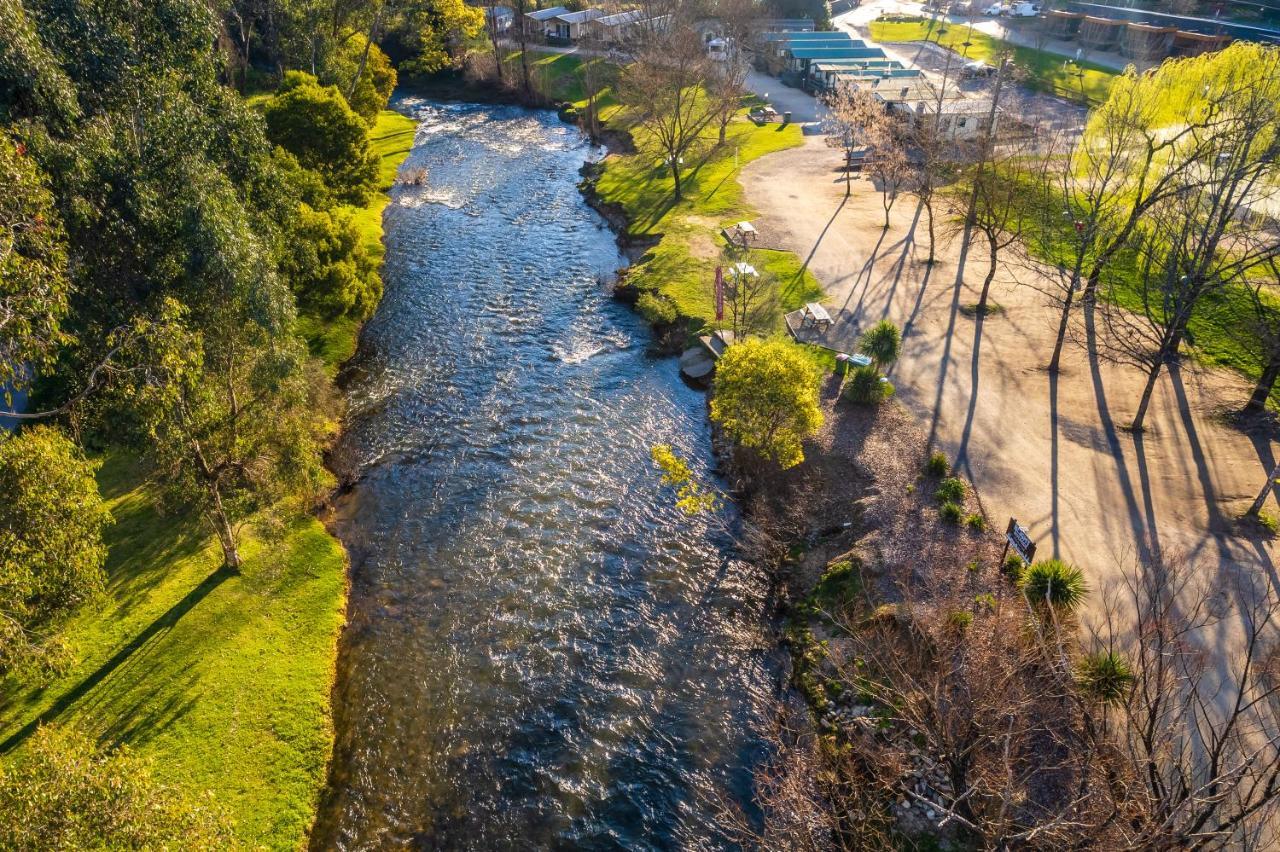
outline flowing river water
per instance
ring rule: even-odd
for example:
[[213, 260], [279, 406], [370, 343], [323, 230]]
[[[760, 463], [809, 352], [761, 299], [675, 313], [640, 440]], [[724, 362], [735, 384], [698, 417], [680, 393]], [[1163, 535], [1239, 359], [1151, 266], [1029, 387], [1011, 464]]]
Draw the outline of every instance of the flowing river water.
[[761, 572], [734, 558], [717, 526], [683, 517], [659, 482], [647, 452], [656, 443], [673, 443], [705, 476], [711, 453], [703, 396], [681, 384], [675, 360], [647, 355], [648, 329], [626, 308], [610, 299], [605, 282], [624, 261], [602, 219], [585, 204], [576, 187], [580, 167], [597, 152], [551, 114], [508, 107], [439, 104], [404, 98], [399, 106], [421, 122], [404, 170], [427, 169], [423, 186], [398, 186], [386, 216], [386, 296], [366, 329], [347, 389], [351, 411], [334, 463], [355, 484], [339, 502], [335, 527], [352, 555], [349, 625], [343, 637], [335, 699], [336, 746], [331, 781], [313, 837], [313, 848], [533, 849], [722, 849], [712, 824], [722, 803], [750, 808], [751, 772], [764, 753], [780, 669], [769, 631], [768, 587]]

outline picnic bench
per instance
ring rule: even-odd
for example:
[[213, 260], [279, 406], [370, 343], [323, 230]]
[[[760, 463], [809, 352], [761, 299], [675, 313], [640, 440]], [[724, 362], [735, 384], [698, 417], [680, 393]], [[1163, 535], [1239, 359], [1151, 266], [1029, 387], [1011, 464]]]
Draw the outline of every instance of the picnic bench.
[[820, 304], [812, 302], [805, 304], [801, 322], [802, 327], [807, 323], [811, 323], [816, 327], [823, 330], [829, 329], [833, 321], [826, 309]]
[[778, 120], [778, 112], [771, 106], [766, 105], [752, 108], [749, 114], [750, 118], [759, 123], [766, 123], [773, 122]]
[[735, 232], [745, 245], [747, 240], [755, 241], [758, 237], [758, 231], [750, 221], [740, 221], [735, 226]]

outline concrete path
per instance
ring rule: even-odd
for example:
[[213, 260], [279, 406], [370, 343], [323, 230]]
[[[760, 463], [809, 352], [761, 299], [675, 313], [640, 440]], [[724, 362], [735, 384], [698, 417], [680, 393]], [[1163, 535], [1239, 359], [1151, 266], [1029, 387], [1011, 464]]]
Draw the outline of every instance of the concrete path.
[[746, 166], [741, 177], [748, 201], [762, 212], [756, 221], [773, 243], [797, 252], [825, 287], [837, 337], [851, 343], [864, 328], [886, 316], [905, 329], [903, 355], [892, 374], [902, 400], [924, 423], [931, 438], [975, 484], [992, 522], [1003, 525], [1012, 515], [1029, 527], [1044, 556], [1059, 555], [1082, 566], [1095, 588], [1111, 582], [1135, 557], [1155, 551], [1182, 552], [1218, 583], [1260, 577], [1280, 587], [1273, 544], [1240, 537], [1232, 519], [1249, 505], [1275, 461], [1278, 446], [1269, 437], [1248, 436], [1224, 424], [1221, 413], [1242, 406], [1250, 388], [1237, 374], [1185, 364], [1160, 378], [1148, 432], [1139, 436], [1126, 431], [1139, 399], [1142, 375], [1089, 354], [1083, 345], [1070, 345], [1061, 375], [1053, 379], [1043, 369], [1051, 353], [1056, 314], [1038, 286], [1048, 284], [1027, 266], [1005, 257], [992, 291], [1003, 312], [978, 321], [965, 308], [975, 303], [988, 260], [979, 246], [969, 249], [969, 271], [959, 274], [960, 238], [954, 237], [938, 250], [939, 263], [928, 267], [925, 221], [913, 198], [904, 196], [893, 210], [891, 229], [882, 232], [881, 196], [867, 181], [855, 181], [853, 196], [846, 200], [837, 153], [814, 136], [803, 147], [769, 155]]

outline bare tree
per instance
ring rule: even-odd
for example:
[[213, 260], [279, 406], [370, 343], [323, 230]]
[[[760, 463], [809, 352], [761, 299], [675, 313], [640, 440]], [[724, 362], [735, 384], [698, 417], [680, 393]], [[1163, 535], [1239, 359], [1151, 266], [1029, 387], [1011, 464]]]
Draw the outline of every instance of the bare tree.
[[886, 114], [875, 129], [870, 141], [867, 167], [881, 194], [884, 217], [883, 229], [887, 230], [890, 226], [890, 213], [900, 193], [911, 185], [914, 174], [904, 146], [904, 128], [900, 122]]
[[846, 197], [851, 194], [851, 184], [855, 153], [869, 145], [885, 118], [884, 108], [869, 91], [849, 85], [838, 84], [822, 98], [826, 109], [824, 125], [829, 145], [841, 147], [845, 154]]
[[1266, 847], [1280, 791], [1280, 720], [1276, 714], [1279, 685], [1275, 639], [1280, 606], [1270, 584], [1209, 578], [1179, 557], [1157, 558], [1128, 569], [1116, 588], [1101, 596], [1105, 612], [1093, 634], [1094, 647], [1119, 657], [1130, 683], [1116, 713], [1091, 721], [1109, 747], [1101, 752], [1116, 809], [1110, 825], [1123, 841], [1117, 848], [1217, 850]]
[[725, 300], [729, 309], [730, 323], [735, 339], [739, 339], [753, 333], [766, 333], [770, 328], [778, 308], [776, 281], [770, 273], [754, 273], [738, 266], [741, 262], [745, 267], [749, 254], [745, 249], [730, 248], [725, 251], [726, 270], [724, 274]]
[[673, 26], [666, 36], [646, 44], [630, 65], [623, 69], [620, 77], [619, 92], [622, 101], [631, 107], [636, 122], [648, 132], [662, 153], [673, 180], [673, 195], [676, 202], [682, 199], [682, 160], [700, 138], [702, 132], [717, 114], [717, 102], [705, 93], [704, 86], [711, 72], [701, 37], [691, 27]]
[[[1253, 354], [1261, 367], [1261, 373], [1243, 411], [1247, 414], [1259, 414], [1264, 412], [1276, 382], [1280, 377], [1280, 307], [1272, 300], [1269, 290], [1280, 285], [1280, 262], [1272, 257], [1265, 265], [1267, 276], [1255, 278], [1248, 288], [1252, 313], [1248, 329], [1257, 340]], [[1251, 336], [1246, 334], [1241, 336], [1247, 343]]]
[[707, 90], [717, 103], [718, 143], [725, 144], [728, 125], [741, 107], [747, 92], [746, 82], [750, 69], [749, 47], [753, 34], [753, 22], [758, 13], [754, 0], [718, 0], [713, 10], [720, 26], [720, 37], [724, 43], [723, 55], [712, 63], [713, 67]]

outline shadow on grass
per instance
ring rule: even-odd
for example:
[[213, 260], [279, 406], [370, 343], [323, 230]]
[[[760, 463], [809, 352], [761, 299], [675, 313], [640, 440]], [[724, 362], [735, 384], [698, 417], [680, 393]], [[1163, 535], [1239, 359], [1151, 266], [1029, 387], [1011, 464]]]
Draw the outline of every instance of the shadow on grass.
[[106, 661], [78, 684], [60, 697], [46, 710], [34, 718], [0, 744], [0, 754], [7, 753], [22, 743], [41, 725], [54, 720], [87, 695], [144, 647], [158, 640], [189, 612], [213, 591], [236, 574], [224, 566], [213, 572]]

